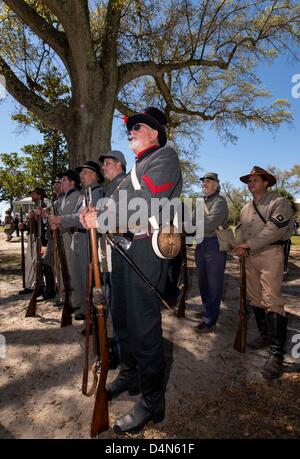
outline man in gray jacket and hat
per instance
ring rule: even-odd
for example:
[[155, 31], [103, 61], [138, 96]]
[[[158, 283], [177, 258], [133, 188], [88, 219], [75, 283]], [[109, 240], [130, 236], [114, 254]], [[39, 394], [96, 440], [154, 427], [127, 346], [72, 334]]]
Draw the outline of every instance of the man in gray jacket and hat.
[[[163, 420], [165, 413], [165, 363], [160, 310], [161, 304], [153, 292], [144, 283], [133, 268], [117, 253], [113, 251], [112, 294], [112, 314], [114, 329], [117, 334], [120, 346], [120, 370], [118, 376], [107, 388], [109, 397], [113, 398], [124, 392], [135, 394], [141, 391], [141, 396], [130, 411], [117, 419], [113, 428], [116, 433], [132, 432], [140, 429], [151, 420], [156, 423]], [[115, 215], [118, 223], [121, 210], [120, 193], [126, 191], [128, 206], [128, 220], [119, 222], [133, 232], [133, 240], [127, 254], [157, 290], [164, 292], [169, 260], [160, 258], [154, 252], [151, 241], [151, 229], [148, 221], [145, 228], [128, 225], [133, 212], [129, 205], [133, 198], [142, 198], [147, 204], [150, 219], [152, 198], [166, 198], [165, 204], [173, 198], [179, 198], [182, 186], [182, 180], [178, 156], [175, 150], [166, 144], [167, 140], [166, 130], [167, 118], [158, 108], [148, 107], [145, 111], [129, 117], [125, 120], [129, 136], [130, 146], [136, 156], [136, 162], [131, 172], [114, 192], [112, 198], [115, 203]], [[82, 214], [82, 220], [88, 228], [100, 226], [97, 220], [97, 213], [96, 210]]]
[[226, 199], [220, 195], [220, 184], [218, 174], [214, 172], [208, 172], [201, 178], [204, 197], [204, 236], [202, 240], [197, 242], [195, 254], [195, 259], [197, 270], [199, 288], [204, 309], [203, 317], [195, 329], [198, 332], [203, 333], [211, 331], [216, 323], [220, 312], [220, 305], [223, 292], [224, 276], [226, 262], [227, 252], [220, 250], [218, 239], [215, 231], [221, 226], [225, 229], [228, 225], [228, 209]]
[[250, 303], [253, 308], [260, 336], [254, 343], [249, 343], [252, 348], [257, 349], [269, 346], [270, 352], [269, 357], [262, 370], [263, 377], [270, 380], [278, 378], [282, 372], [282, 367], [285, 351], [285, 344], [287, 332], [287, 320], [284, 308], [284, 299], [281, 294], [284, 265], [284, 245], [292, 233], [293, 220], [291, 207], [287, 199], [275, 192], [266, 190], [276, 183], [276, 178], [270, 173], [258, 166], [254, 166], [250, 173], [240, 178], [242, 182], [247, 184], [254, 199], [241, 208], [240, 223], [236, 229], [236, 252], [238, 256], [245, 257], [247, 294]]

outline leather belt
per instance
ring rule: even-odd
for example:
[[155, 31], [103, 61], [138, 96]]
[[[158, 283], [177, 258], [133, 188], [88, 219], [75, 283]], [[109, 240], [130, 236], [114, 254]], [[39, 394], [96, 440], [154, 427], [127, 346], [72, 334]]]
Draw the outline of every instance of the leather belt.
[[86, 229], [76, 228], [70, 228], [69, 230], [71, 234], [78, 233], [76, 232], [83, 233], [87, 233], [87, 230]]
[[150, 235], [148, 234], [141, 234], [139, 235], [135, 235], [133, 238], [133, 240], [140, 240], [149, 239], [150, 237]]

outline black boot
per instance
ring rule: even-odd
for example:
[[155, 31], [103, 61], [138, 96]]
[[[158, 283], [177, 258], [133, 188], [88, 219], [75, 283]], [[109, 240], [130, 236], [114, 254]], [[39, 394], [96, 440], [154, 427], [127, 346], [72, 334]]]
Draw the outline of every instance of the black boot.
[[54, 282], [54, 278], [51, 267], [45, 264], [43, 264], [43, 273], [45, 278], [46, 288], [41, 297], [36, 300], [39, 301], [44, 301], [50, 299], [55, 298], [56, 294]]
[[165, 412], [165, 393], [164, 370], [156, 375], [143, 374], [141, 378], [141, 389], [142, 395], [130, 411], [116, 420], [116, 424], [112, 427], [115, 433], [120, 434], [127, 432], [136, 432], [143, 428], [147, 423], [151, 421], [156, 424], [164, 420]]
[[266, 316], [265, 309], [263, 308], [253, 306], [253, 310], [255, 317], [257, 326], [260, 336], [258, 337], [248, 344], [248, 347], [255, 350], [262, 349], [266, 347], [270, 344], [268, 334]]
[[108, 384], [106, 388], [109, 400], [113, 399], [127, 390], [129, 395], [136, 395], [140, 392], [139, 385], [138, 374], [136, 366], [130, 366], [126, 364], [121, 364], [119, 373], [116, 379], [112, 382]]
[[279, 314], [274, 312], [267, 313], [267, 321], [268, 331], [270, 343], [270, 354], [268, 359], [262, 370], [262, 374], [265, 379], [271, 380], [276, 379], [280, 377], [282, 373], [282, 369], [285, 351], [285, 345], [287, 333], [287, 318]]
[[118, 346], [116, 337], [113, 336], [113, 337], [108, 338], [109, 359], [109, 369], [115, 369], [119, 366], [120, 362], [120, 359]]
[[24, 289], [19, 291], [18, 294], [28, 294], [33, 292], [33, 288], [29, 288], [25, 287]]

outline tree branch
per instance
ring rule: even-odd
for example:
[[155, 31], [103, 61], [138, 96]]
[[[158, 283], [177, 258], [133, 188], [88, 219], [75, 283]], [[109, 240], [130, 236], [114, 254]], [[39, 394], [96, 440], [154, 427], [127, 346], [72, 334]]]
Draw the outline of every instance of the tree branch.
[[111, 61], [114, 65], [117, 61], [118, 36], [120, 25], [121, 16], [122, 8], [122, 2], [119, 0], [110, 0], [108, 3], [104, 27], [104, 35], [102, 45], [102, 51], [103, 59], [105, 63]]
[[79, 73], [81, 68], [91, 68], [96, 65], [96, 61], [90, 29], [88, 1], [86, 0], [43, 0], [43, 2], [57, 17], [64, 29], [74, 61], [74, 65]]
[[7, 91], [22, 105], [41, 119], [46, 125], [51, 125], [62, 132], [69, 118], [68, 111], [65, 106], [61, 104], [56, 106], [51, 105], [24, 85], [3, 59], [0, 55], [0, 71], [5, 78]]
[[26, 3], [22, 0], [3, 0], [9, 8], [14, 11], [19, 18], [35, 33], [45, 42], [58, 54], [65, 64], [68, 67], [67, 57], [68, 49], [68, 43], [66, 39], [65, 33], [57, 30], [50, 24], [45, 20], [32, 8]]
[[127, 116], [131, 116], [135, 114], [135, 111], [132, 110], [121, 101], [120, 100], [116, 100], [115, 108], [122, 114]]
[[226, 70], [228, 66], [222, 59], [211, 60], [203, 59], [189, 59], [191, 60], [180, 62], [172, 62], [164, 64], [157, 64], [152, 61], [140, 61], [124, 64], [119, 65], [119, 89], [120, 89], [131, 81], [142, 76], [146, 76], [147, 75], [155, 77], [159, 73], [165, 73], [174, 70], [196, 66], [215, 67]]

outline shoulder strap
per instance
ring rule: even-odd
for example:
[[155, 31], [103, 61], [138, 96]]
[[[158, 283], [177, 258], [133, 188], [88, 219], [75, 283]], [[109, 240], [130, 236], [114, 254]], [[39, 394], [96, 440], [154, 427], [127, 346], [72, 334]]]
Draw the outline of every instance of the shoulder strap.
[[267, 223], [266, 219], [263, 217], [259, 211], [257, 206], [255, 202], [254, 201], [253, 199], [252, 204], [253, 202], [253, 206], [256, 212], [260, 218], [263, 222], [265, 224]]

